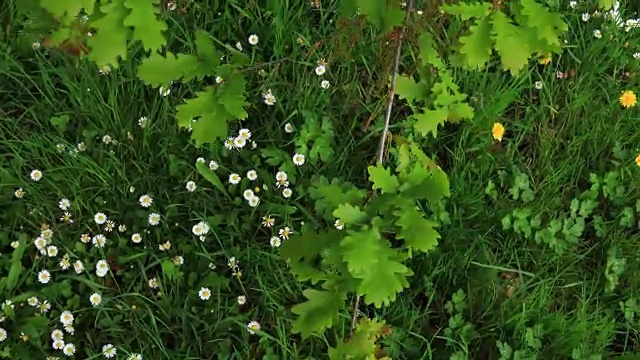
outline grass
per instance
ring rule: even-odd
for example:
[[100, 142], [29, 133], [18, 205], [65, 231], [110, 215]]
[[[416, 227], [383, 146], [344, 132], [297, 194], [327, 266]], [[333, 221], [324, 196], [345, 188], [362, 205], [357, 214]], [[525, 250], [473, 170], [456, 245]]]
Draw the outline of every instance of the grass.
[[[263, 190], [263, 209], [251, 210], [240, 199], [240, 189], [229, 186], [230, 198], [211, 187], [195, 170], [196, 159], [217, 160], [222, 174], [258, 169], [260, 179], [271, 178], [276, 171], [263, 164], [258, 150], [271, 147], [291, 150], [306, 111], [330, 119], [334, 128], [332, 161], [300, 168], [297, 183], [308, 186], [313, 176], [339, 177], [366, 187], [366, 166], [373, 162], [380, 133], [392, 47], [366, 28], [353, 44], [347, 40], [358, 24], [339, 25], [334, 12], [338, 2], [323, 1], [323, 10], [314, 10], [305, 2], [278, 0], [262, 2], [229, 1], [189, 2], [185, 12], [169, 13], [171, 48], [193, 49], [191, 35], [195, 29], [206, 29], [220, 44], [233, 46], [238, 40], [257, 65], [248, 70], [250, 115], [246, 123], [259, 149], [232, 154], [217, 145], [196, 149], [175, 123], [174, 108], [197, 89], [191, 84], [175, 84], [169, 97], [162, 97], [135, 78], [135, 60], [123, 62], [120, 68], [102, 76], [93, 64], [53, 51], [31, 49], [31, 39], [9, 37], [0, 54], [0, 263], [8, 270], [14, 240], [26, 248], [17, 289], [0, 300], [12, 300], [17, 306], [0, 326], [8, 331], [8, 339], [0, 343], [0, 355], [21, 360], [63, 355], [51, 348], [50, 331], [61, 326], [57, 319], [63, 309], [73, 311], [75, 333], [64, 338], [77, 346], [76, 358], [100, 358], [104, 344], [115, 344], [120, 359], [139, 352], [146, 359], [283, 359], [326, 358], [326, 349], [348, 336], [351, 315], [348, 308], [325, 335], [304, 340], [291, 333], [291, 306], [302, 301], [302, 285], [296, 282], [276, 249], [269, 245], [270, 232], [258, 223], [266, 211], [293, 208], [275, 221], [297, 230], [301, 221], [317, 221], [302, 190], [290, 199]], [[638, 28], [626, 33], [603, 18], [581, 21], [580, 13], [594, 10], [582, 3], [579, 9], [564, 9], [570, 25], [564, 54], [517, 77], [494, 70], [456, 72], [456, 80], [477, 112], [473, 121], [446, 126], [435, 140], [424, 140], [424, 151], [435, 156], [449, 175], [452, 195], [445, 206], [450, 218], [441, 228], [442, 241], [434, 252], [412, 259], [412, 285], [390, 306], [380, 309], [361, 307], [363, 315], [383, 318], [393, 331], [381, 341], [385, 352], [395, 359], [498, 359], [507, 346], [524, 358], [585, 359], [637, 358], [640, 322], [639, 287], [638, 168], [634, 162], [640, 140], [637, 108], [623, 109], [617, 102], [622, 90], [638, 90]], [[602, 186], [578, 240], [559, 253], [544, 241], [567, 242], [563, 236], [545, 238], [539, 243], [503, 226], [505, 216], [524, 209], [540, 216], [542, 229], [554, 220], [571, 219], [571, 202], [591, 188], [590, 174], [596, 174]], [[109, 232], [107, 247], [98, 248], [80, 243], [81, 234], [101, 232], [92, 218], [102, 211], [127, 230]], [[31, 243], [44, 223], [52, 228], [59, 257], [39, 256]], [[314, 68], [321, 58], [327, 60], [330, 89], [322, 90]], [[85, 263], [86, 271], [61, 270], [58, 263], [64, 253]], [[32, 295], [52, 305], [46, 316], [36, 316], [25, 300]], [[62, 212], [57, 205], [62, 197], [71, 200], [74, 224], [58, 222]], [[213, 225], [204, 243], [193, 236], [191, 226], [202, 219]], [[93, 268], [98, 259], [108, 259], [113, 274], [97, 278]], [[497, 120], [507, 127], [503, 142], [494, 144], [490, 128]], [[278, 99], [275, 107], [265, 107], [259, 94], [271, 88]], [[151, 209], [141, 209], [137, 199], [147, 193], [155, 199]], [[162, 269], [181, 255], [180, 276]], [[147, 216], [152, 210], [163, 216], [159, 226], [148, 226]], [[398, 102], [391, 123], [399, 125], [406, 108]], [[53, 274], [47, 285], [37, 282], [37, 273], [45, 268]], [[253, 336], [245, 329], [250, 321], [259, 321], [262, 331]], [[93, 308], [88, 298], [94, 291], [104, 296], [101, 305]], [[69, 119], [64, 129], [52, 125], [50, 119], [66, 115]], [[201, 285], [213, 291], [208, 302], [197, 298]], [[37, 183], [28, 178], [34, 168], [45, 173]], [[246, 40], [250, 34], [259, 34], [259, 44], [252, 48]], [[227, 264], [233, 256], [238, 261], [241, 276]], [[533, 197], [528, 201], [512, 196], [528, 190]], [[281, 130], [288, 121], [297, 129], [292, 135]], [[144, 242], [134, 245], [130, 234], [141, 233]], [[150, 119], [144, 130], [136, 123], [142, 115]], [[190, 193], [184, 185], [195, 180], [198, 189]], [[168, 240], [173, 246], [166, 252], [157, 247]], [[70, 152], [84, 141], [86, 152]], [[19, 200], [13, 194], [19, 187], [26, 193]], [[557, 79], [556, 72], [571, 73], [569, 78]], [[18, 26], [17, 20], [4, 15], [10, 26]], [[514, 187], [517, 179], [527, 179], [520, 189]], [[595, 29], [602, 30], [603, 39], [594, 38]], [[118, 142], [105, 145], [105, 134]], [[159, 287], [150, 290], [151, 278]]]

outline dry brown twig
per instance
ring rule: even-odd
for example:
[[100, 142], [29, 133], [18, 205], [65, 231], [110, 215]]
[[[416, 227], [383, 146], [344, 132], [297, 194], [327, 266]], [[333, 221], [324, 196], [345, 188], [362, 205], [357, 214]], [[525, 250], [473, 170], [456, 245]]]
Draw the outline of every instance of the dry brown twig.
[[[385, 117], [383, 131], [380, 140], [377, 156], [377, 164], [383, 164], [389, 130], [391, 113], [393, 109], [396, 83], [398, 75], [399, 67], [404, 34], [407, 28], [405, 19], [405, 25], [403, 25], [402, 29], [397, 39], [396, 51], [395, 55], [391, 85], [389, 92], [389, 96], [387, 104], [387, 109]], [[357, 321], [361, 297], [357, 294], [352, 314], [351, 333], [353, 333]], [[414, 0], [408, 0], [406, 6], [406, 13], [408, 18], [413, 7]]]

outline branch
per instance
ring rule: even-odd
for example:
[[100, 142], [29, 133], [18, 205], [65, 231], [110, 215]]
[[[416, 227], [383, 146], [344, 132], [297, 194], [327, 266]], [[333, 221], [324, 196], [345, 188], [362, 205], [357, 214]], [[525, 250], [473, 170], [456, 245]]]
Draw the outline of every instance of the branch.
[[[391, 113], [393, 109], [397, 76], [398, 76], [399, 65], [401, 54], [403, 39], [407, 28], [406, 23], [407, 19], [408, 19], [413, 6], [414, 0], [408, 0], [406, 7], [406, 17], [405, 22], [398, 37], [394, 62], [392, 78], [384, 124], [384, 126], [378, 150], [377, 159], [378, 164], [383, 164], [387, 138], [389, 131]], [[351, 330], [352, 335], [356, 326], [356, 322], [358, 317], [359, 307], [361, 298], [358, 294], [356, 297], [352, 315]]]
[[[384, 126], [378, 150], [378, 164], [383, 164], [384, 160], [384, 155], [386, 142], [389, 130], [390, 120], [391, 115], [394, 103], [395, 91], [400, 59], [403, 40], [406, 29], [406, 23], [402, 29], [398, 37], [392, 78], [390, 91], [389, 92], [389, 97], [387, 105], [387, 109], [385, 117]], [[407, 20], [413, 5], [413, 0], [408, 0], [406, 6]]]

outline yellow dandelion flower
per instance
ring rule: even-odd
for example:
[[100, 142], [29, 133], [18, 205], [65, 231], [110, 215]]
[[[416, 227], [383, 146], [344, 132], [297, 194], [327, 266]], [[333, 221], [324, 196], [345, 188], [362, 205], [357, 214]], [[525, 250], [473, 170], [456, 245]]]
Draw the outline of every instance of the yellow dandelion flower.
[[498, 141], [502, 141], [502, 140], [505, 130], [504, 126], [501, 123], [497, 122], [493, 124], [492, 129], [492, 135], [494, 139]]
[[628, 108], [635, 106], [637, 104], [637, 100], [636, 96], [634, 92], [630, 90], [626, 90], [621, 93], [619, 100], [620, 103], [623, 107]]
[[545, 65], [549, 64], [552, 60], [552, 56], [551, 54], [547, 54], [539, 60], [539, 64], [544, 65]]
[[640, 155], [639, 155], [635, 158], [635, 162], [638, 167], [640, 167]]

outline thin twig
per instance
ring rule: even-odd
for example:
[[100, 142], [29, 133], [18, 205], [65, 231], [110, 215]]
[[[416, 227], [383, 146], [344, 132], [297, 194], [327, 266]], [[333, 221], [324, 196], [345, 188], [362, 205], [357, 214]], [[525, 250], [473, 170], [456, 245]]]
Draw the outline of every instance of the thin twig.
[[[397, 46], [396, 51], [391, 85], [385, 118], [384, 126], [378, 150], [378, 164], [383, 164], [385, 147], [389, 130], [390, 120], [391, 115], [394, 103], [395, 91], [396, 84], [398, 73], [403, 40], [406, 29], [406, 25], [404, 25], [397, 41]], [[407, 19], [413, 6], [413, 0], [409, 0], [406, 5]]]
[[481, 267], [498, 270], [508, 272], [516, 273], [521, 275], [525, 275], [530, 277], [535, 278], [535, 274], [526, 271], [515, 269], [486, 264], [479, 263], [471, 260], [471, 264]]
[[[378, 164], [383, 164], [387, 138], [390, 124], [390, 119], [394, 103], [396, 82], [397, 78], [404, 34], [407, 28], [405, 19], [405, 26], [404, 24], [398, 37], [393, 70], [392, 78], [384, 124], [384, 126], [378, 150], [378, 155], [377, 160]], [[356, 326], [361, 298], [359, 294], [356, 297], [352, 314], [351, 329], [352, 335]], [[406, 17], [408, 19], [413, 6], [414, 0], [408, 0], [406, 7]]]

